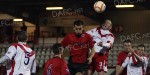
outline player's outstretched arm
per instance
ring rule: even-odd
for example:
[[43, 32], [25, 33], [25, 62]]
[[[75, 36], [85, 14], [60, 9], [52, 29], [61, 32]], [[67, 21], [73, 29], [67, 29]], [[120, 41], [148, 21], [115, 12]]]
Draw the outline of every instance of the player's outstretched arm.
[[122, 64], [122, 53], [119, 53], [117, 59], [116, 71], [116, 75], [117, 74]]
[[90, 55], [88, 59], [89, 61], [89, 65], [92, 61], [92, 59], [95, 53], [95, 51], [93, 47], [90, 54]]
[[6, 55], [0, 58], [0, 64], [6, 61], [9, 61], [10, 60], [9, 57], [7, 57]]
[[120, 75], [122, 72], [124, 68], [124, 67], [121, 66], [118, 71], [117, 73], [116, 71], [116, 75]]
[[118, 65], [116, 67], [116, 75], [118, 75], [120, 67], [122, 66]]

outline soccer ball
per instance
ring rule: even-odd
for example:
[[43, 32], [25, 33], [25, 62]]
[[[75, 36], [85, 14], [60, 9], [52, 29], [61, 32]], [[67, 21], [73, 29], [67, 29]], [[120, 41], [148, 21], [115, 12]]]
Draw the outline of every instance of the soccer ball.
[[105, 11], [106, 7], [105, 3], [101, 1], [98, 1], [94, 3], [94, 9], [97, 13], [101, 13]]

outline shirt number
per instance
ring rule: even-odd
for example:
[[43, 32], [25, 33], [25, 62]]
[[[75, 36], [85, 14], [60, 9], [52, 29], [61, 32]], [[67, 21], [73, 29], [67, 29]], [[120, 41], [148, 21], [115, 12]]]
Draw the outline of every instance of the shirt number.
[[30, 55], [29, 57], [30, 53], [26, 53], [25, 55], [25, 59], [24, 64], [27, 65], [28, 65], [30, 60]]

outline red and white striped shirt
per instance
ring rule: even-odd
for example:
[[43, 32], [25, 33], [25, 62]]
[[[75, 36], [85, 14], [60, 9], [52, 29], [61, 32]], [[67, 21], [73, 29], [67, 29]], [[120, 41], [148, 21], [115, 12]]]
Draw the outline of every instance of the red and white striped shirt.
[[7, 75], [20, 75], [18, 74], [25, 75], [29, 75], [32, 73], [30, 72], [35, 73], [36, 69], [36, 65], [35, 54], [33, 50], [27, 45], [25, 44], [27, 43], [20, 42], [15, 44], [14, 44], [9, 47], [7, 52], [6, 52], [5, 56], [9, 57], [10, 61], [11, 59], [10, 63], [11, 65], [9, 70], [7, 70]]
[[108, 48], [111, 48], [114, 41], [114, 35], [108, 30], [104, 30], [99, 27], [97, 28], [95, 28], [88, 31], [86, 32], [92, 36], [95, 42], [94, 46], [95, 50], [95, 52], [100, 52], [100, 50], [104, 47], [98, 46], [99, 41], [100, 42], [101, 42], [104, 44], [102, 45]]
[[[146, 64], [147, 66], [148, 61], [147, 57], [143, 56], [141, 56], [142, 61], [143, 65], [139, 67], [132, 66], [131, 64], [136, 64], [137, 62], [137, 60], [135, 56], [133, 55], [127, 57], [126, 58], [123, 64], [122, 63], [122, 67], [126, 67], [127, 65], [127, 75], [145, 75], [145, 71], [146, 73], [145, 69]], [[145, 65], [145, 66], [144, 66], [144, 65]]]

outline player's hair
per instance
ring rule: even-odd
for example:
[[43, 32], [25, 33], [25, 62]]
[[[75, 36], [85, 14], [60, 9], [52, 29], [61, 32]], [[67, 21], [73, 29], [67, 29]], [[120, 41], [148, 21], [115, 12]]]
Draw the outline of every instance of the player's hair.
[[17, 37], [18, 41], [22, 42], [26, 42], [28, 37], [28, 35], [26, 31], [18, 31], [17, 33]]
[[144, 44], [140, 44], [136, 47], [144, 47], [145, 49], [145, 45]]
[[110, 19], [106, 19], [101, 23], [104, 24], [105, 24], [106, 21], [109, 21], [111, 24], [112, 27], [112, 23]]
[[84, 24], [83, 21], [79, 20], [75, 20], [74, 23], [74, 27], [75, 25], [79, 26]]
[[52, 48], [54, 54], [57, 55], [55, 54], [60, 54], [62, 50], [63, 46], [62, 48], [61, 44], [57, 43], [53, 45]]
[[123, 43], [131, 43], [131, 40], [130, 39], [126, 39], [126, 41], [125, 39]]

